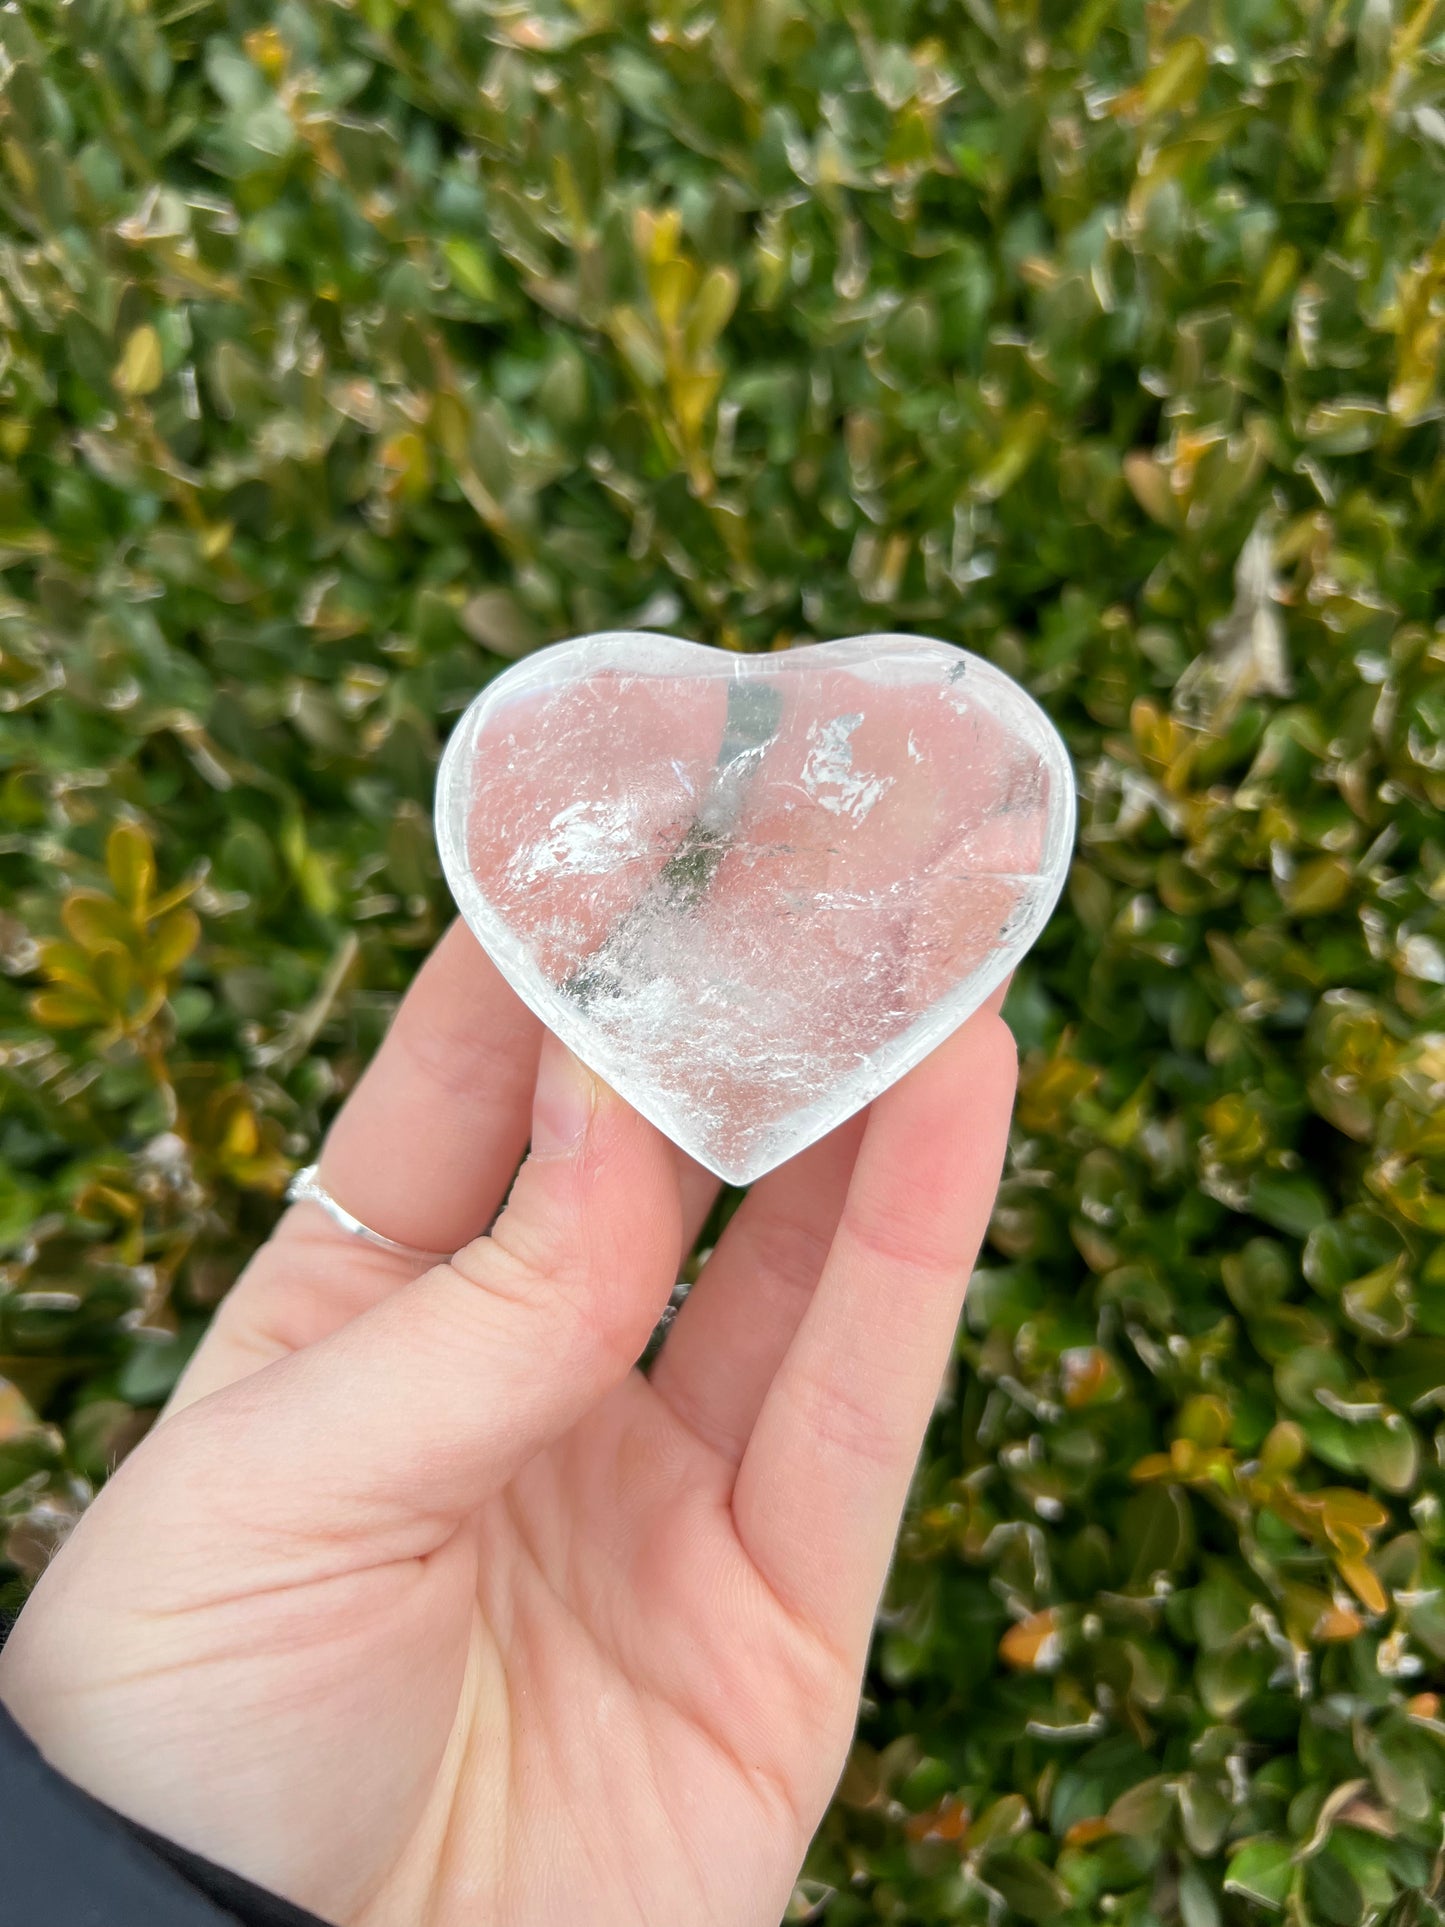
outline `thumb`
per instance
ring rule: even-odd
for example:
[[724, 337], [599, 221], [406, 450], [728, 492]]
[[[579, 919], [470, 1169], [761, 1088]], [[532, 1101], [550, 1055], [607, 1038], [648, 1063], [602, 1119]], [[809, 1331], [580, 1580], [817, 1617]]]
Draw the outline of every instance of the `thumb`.
[[448, 1523], [480, 1505], [626, 1375], [644, 1348], [676, 1280], [682, 1237], [677, 1158], [669, 1143], [550, 1035], [542, 1048], [534, 1101], [531, 1150], [493, 1230], [325, 1339], [176, 1414], [166, 1429], [204, 1418], [213, 1449], [226, 1455], [226, 1487], [254, 1491], [268, 1521], [295, 1519], [322, 1506], [330, 1533], [425, 1516]]

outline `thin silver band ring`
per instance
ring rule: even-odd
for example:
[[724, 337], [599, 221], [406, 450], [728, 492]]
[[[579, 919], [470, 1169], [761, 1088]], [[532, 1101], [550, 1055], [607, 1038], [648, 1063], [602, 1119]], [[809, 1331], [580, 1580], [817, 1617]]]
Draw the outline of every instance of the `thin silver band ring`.
[[[291, 1180], [285, 1195], [288, 1203], [308, 1202], [318, 1205], [340, 1229], [376, 1247], [427, 1265], [447, 1263], [454, 1254], [427, 1251], [395, 1241], [372, 1229], [341, 1205], [319, 1180], [317, 1164], [313, 1164], [298, 1171]], [[649, 1342], [646, 1355], [650, 1355], [663, 1340], [687, 1295], [689, 1284], [679, 1280]]]
[[320, 1181], [316, 1163], [297, 1171], [287, 1188], [286, 1198], [289, 1203], [308, 1202], [318, 1205], [340, 1229], [380, 1249], [429, 1264], [446, 1262], [453, 1254], [449, 1252], [428, 1251], [396, 1241], [376, 1231], [355, 1216], [336, 1200]]

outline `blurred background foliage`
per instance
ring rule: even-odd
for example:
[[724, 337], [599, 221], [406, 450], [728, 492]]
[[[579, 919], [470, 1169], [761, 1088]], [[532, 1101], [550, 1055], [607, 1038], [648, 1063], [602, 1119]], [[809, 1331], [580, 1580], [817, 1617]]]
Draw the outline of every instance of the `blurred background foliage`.
[[647, 0], [22, 0], [0, 16], [0, 1545], [10, 1606], [106, 1470], [144, 1428], [447, 917], [427, 814], [438, 740], [490, 673], [543, 641], [607, 625], [664, 627], [734, 650], [897, 626], [951, 637], [1024, 679], [1069, 739], [1083, 792], [1078, 857], [1065, 903], [1010, 999], [1025, 1059], [1013, 1156], [879, 1633], [860, 1741], [791, 1916], [853, 1922], [1439, 1922], [1445, 1679], [1445, 463], [1445, 7], [1440, 0]]

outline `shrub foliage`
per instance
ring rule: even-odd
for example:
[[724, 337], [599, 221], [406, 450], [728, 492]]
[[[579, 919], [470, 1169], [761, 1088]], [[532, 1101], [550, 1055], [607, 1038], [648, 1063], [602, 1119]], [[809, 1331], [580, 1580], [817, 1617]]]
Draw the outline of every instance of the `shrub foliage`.
[[11, 1605], [110, 1463], [139, 1436], [448, 914], [429, 835], [429, 783], [447, 723], [498, 665], [548, 639], [609, 625], [665, 627], [735, 650], [888, 627], [949, 636], [1021, 675], [1060, 723], [1081, 774], [1082, 834], [1067, 900], [1010, 999], [1025, 1058], [1013, 1158], [881, 1624], [861, 1738], [792, 1915], [850, 1922], [1435, 1922], [1445, 1776], [1445, 1249], [1445, 463], [1445, 9], [1439, 0], [898, 0], [721, 0], [338, 0], [24, 0], [0, 15], [0, 956], [0, 1536]]

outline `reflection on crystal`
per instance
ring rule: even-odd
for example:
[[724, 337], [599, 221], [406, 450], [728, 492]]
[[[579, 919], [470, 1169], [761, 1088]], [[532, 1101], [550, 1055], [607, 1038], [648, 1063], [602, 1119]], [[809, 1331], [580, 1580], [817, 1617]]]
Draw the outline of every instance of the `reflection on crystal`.
[[491, 684], [456, 729], [438, 787], [438, 831], [449, 880], [465, 917], [523, 998], [601, 1075], [701, 1161], [737, 1183], [759, 1176], [869, 1101], [974, 1010], [1037, 935], [1061, 887], [1073, 833], [1072, 779], [1064, 749], [1038, 707], [999, 671], [942, 643], [907, 637], [866, 637], [763, 657], [736, 657], [665, 637], [609, 634], [561, 645], [526, 660]]

